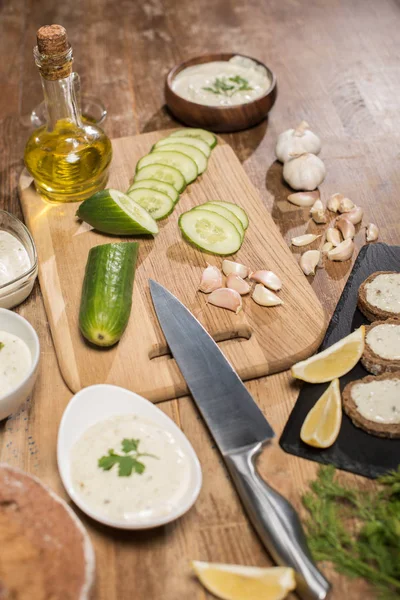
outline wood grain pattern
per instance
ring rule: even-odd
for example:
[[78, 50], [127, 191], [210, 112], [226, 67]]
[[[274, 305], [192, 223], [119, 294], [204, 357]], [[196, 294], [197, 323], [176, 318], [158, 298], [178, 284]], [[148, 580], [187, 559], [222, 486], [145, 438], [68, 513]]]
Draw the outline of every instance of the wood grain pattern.
[[[147, 0], [141, 2], [105, 0], [55, 1], [14, 0], [0, 3], [0, 85], [0, 206], [22, 217], [17, 189], [31, 108], [42, 99], [42, 89], [31, 54], [37, 28], [46, 23], [61, 23], [67, 28], [75, 55], [75, 68], [81, 74], [83, 91], [100, 97], [109, 111], [104, 129], [114, 138], [176, 126], [164, 105], [163, 78], [173, 66], [191, 56], [215, 52], [235, 51], [254, 56], [271, 66], [277, 77], [280, 95], [267, 121], [250, 130], [224, 136], [241, 160], [245, 170], [287, 242], [309, 227], [307, 211], [295, 210], [284, 202], [287, 191], [281, 180], [281, 166], [274, 161], [276, 135], [305, 118], [322, 138], [328, 175], [321, 189], [324, 200], [333, 192], [342, 191], [364, 207], [366, 220], [379, 224], [382, 242], [400, 244], [400, 171], [398, 167], [400, 96], [400, 14], [397, 0], [291, 0], [249, 0], [245, 3], [234, 0], [180, 0]], [[196, 559], [264, 566], [272, 564], [246, 519], [217, 452], [189, 397], [161, 403], [159, 407], [179, 424], [196, 449], [203, 467], [204, 485], [194, 509], [173, 525], [153, 531], [128, 534], [99, 527], [77, 511], [88, 529], [96, 549], [97, 577], [96, 600], [147, 600], [213, 600], [192, 577], [188, 561]], [[34, 395], [20, 413], [0, 424], [0, 459], [37, 475], [65, 498], [56, 465], [56, 440], [59, 421], [71, 395], [60, 374], [40, 289], [37, 284], [31, 297], [17, 310], [35, 326], [41, 341], [41, 368]], [[318, 469], [314, 463], [288, 455], [275, 446], [265, 451], [259, 462], [260, 474], [301, 509], [300, 497]], [[300, 389], [286, 372], [246, 383], [248, 388], [279, 436]], [[331, 316], [352, 265], [340, 262], [318, 270], [311, 283], [327, 312]], [[350, 580], [333, 572], [328, 564], [320, 565], [333, 584], [330, 600], [373, 600], [376, 596], [362, 580]], [[371, 492], [374, 482], [340, 472], [341, 479]], [[363, 244], [364, 233], [361, 228], [356, 237], [357, 248]]]
[[[190, 309], [217, 341], [225, 341], [223, 348], [228, 358], [243, 379], [250, 379], [287, 369], [295, 362], [309, 356], [319, 346], [326, 328], [323, 309], [267, 211], [263, 207], [258, 195], [229, 146], [222, 143], [213, 150], [206, 173], [185, 191], [172, 215], [159, 223], [160, 233], [153, 239], [141, 240], [135, 279], [131, 319], [121, 341], [111, 349], [99, 349], [87, 344], [79, 332], [78, 317], [83, 277], [89, 248], [117, 239], [93, 231], [75, 217], [78, 204], [50, 205], [38, 196], [25, 173], [21, 176], [20, 189], [24, 216], [36, 243], [39, 260], [39, 277], [60, 367], [64, 380], [73, 392], [92, 384], [101, 383], [116, 384], [134, 391], [155, 402], [178, 397], [189, 392], [175, 361], [171, 357], [154, 312], [149, 292], [148, 279], [152, 278], [164, 285]], [[280, 294], [285, 305], [271, 308], [260, 307], [248, 296], [243, 298], [244, 308], [239, 315], [207, 304], [206, 295], [197, 291], [201, 274], [207, 262], [221, 267], [222, 259], [195, 249], [182, 239], [177, 223], [179, 215], [194, 206], [215, 199], [233, 201], [247, 210], [250, 222], [241, 250], [231, 258], [249, 266], [253, 270], [266, 268], [276, 273], [284, 283]], [[122, 190], [128, 189], [137, 160], [151, 150], [151, 146], [169, 132], [158, 132], [113, 141], [114, 154], [108, 186]]]

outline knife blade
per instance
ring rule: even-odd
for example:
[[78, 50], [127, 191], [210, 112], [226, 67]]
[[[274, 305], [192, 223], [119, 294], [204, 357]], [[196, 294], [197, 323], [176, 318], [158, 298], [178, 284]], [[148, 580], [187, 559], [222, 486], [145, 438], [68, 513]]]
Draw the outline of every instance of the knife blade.
[[297, 592], [303, 600], [322, 600], [326, 597], [330, 587], [329, 583], [316, 567], [309, 551], [299, 518], [290, 503], [264, 481], [257, 473], [254, 462], [261, 449], [274, 435], [273, 430], [239, 377], [212, 338], [200, 323], [178, 299], [159, 283], [150, 279], [150, 290], [156, 314], [172, 354], [179, 367], [198, 408], [208, 427], [224, 459], [247, 514], [265, 546], [277, 564], [292, 567], [296, 572]]

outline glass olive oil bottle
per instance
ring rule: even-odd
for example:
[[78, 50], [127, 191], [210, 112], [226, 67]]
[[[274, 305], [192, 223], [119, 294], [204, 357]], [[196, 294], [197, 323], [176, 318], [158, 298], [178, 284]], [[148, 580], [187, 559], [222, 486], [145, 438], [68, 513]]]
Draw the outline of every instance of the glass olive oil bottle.
[[72, 71], [72, 50], [68, 42], [66, 30], [59, 25], [43, 26], [37, 31], [37, 45], [34, 49], [34, 57], [40, 73], [48, 117], [47, 124], [40, 127], [32, 133], [26, 145], [24, 158], [26, 167], [34, 179], [37, 190], [46, 201], [53, 202], [68, 202], [81, 201], [105, 187], [108, 175], [108, 169], [112, 156], [111, 141], [97, 125], [82, 120], [76, 99]]

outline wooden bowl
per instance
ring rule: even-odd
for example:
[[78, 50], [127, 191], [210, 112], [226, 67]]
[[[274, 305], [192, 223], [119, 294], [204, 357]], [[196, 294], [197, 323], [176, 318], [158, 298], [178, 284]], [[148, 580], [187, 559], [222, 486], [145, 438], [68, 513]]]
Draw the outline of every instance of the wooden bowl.
[[167, 76], [165, 86], [165, 96], [167, 105], [175, 117], [190, 126], [203, 128], [218, 132], [232, 132], [250, 128], [265, 119], [275, 102], [277, 94], [276, 78], [273, 72], [263, 63], [251, 57], [247, 57], [265, 68], [271, 80], [271, 84], [268, 90], [261, 96], [247, 103], [233, 106], [206, 106], [183, 98], [175, 93], [172, 88], [172, 83], [177, 74], [187, 67], [213, 61], [227, 61], [238, 53], [216, 53], [192, 58], [172, 68]]

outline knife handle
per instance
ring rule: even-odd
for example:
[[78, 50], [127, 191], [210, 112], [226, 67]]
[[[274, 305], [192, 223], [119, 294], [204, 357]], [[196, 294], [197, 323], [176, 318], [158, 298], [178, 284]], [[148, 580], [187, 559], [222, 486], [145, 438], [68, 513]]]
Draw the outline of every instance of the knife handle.
[[260, 477], [255, 469], [254, 460], [262, 447], [261, 442], [224, 456], [229, 471], [245, 509], [253, 525], [267, 550], [278, 565], [292, 567], [295, 572], [297, 586], [296, 592], [304, 600], [325, 600], [331, 585], [316, 567], [309, 550], [299, 517], [291, 504]]

